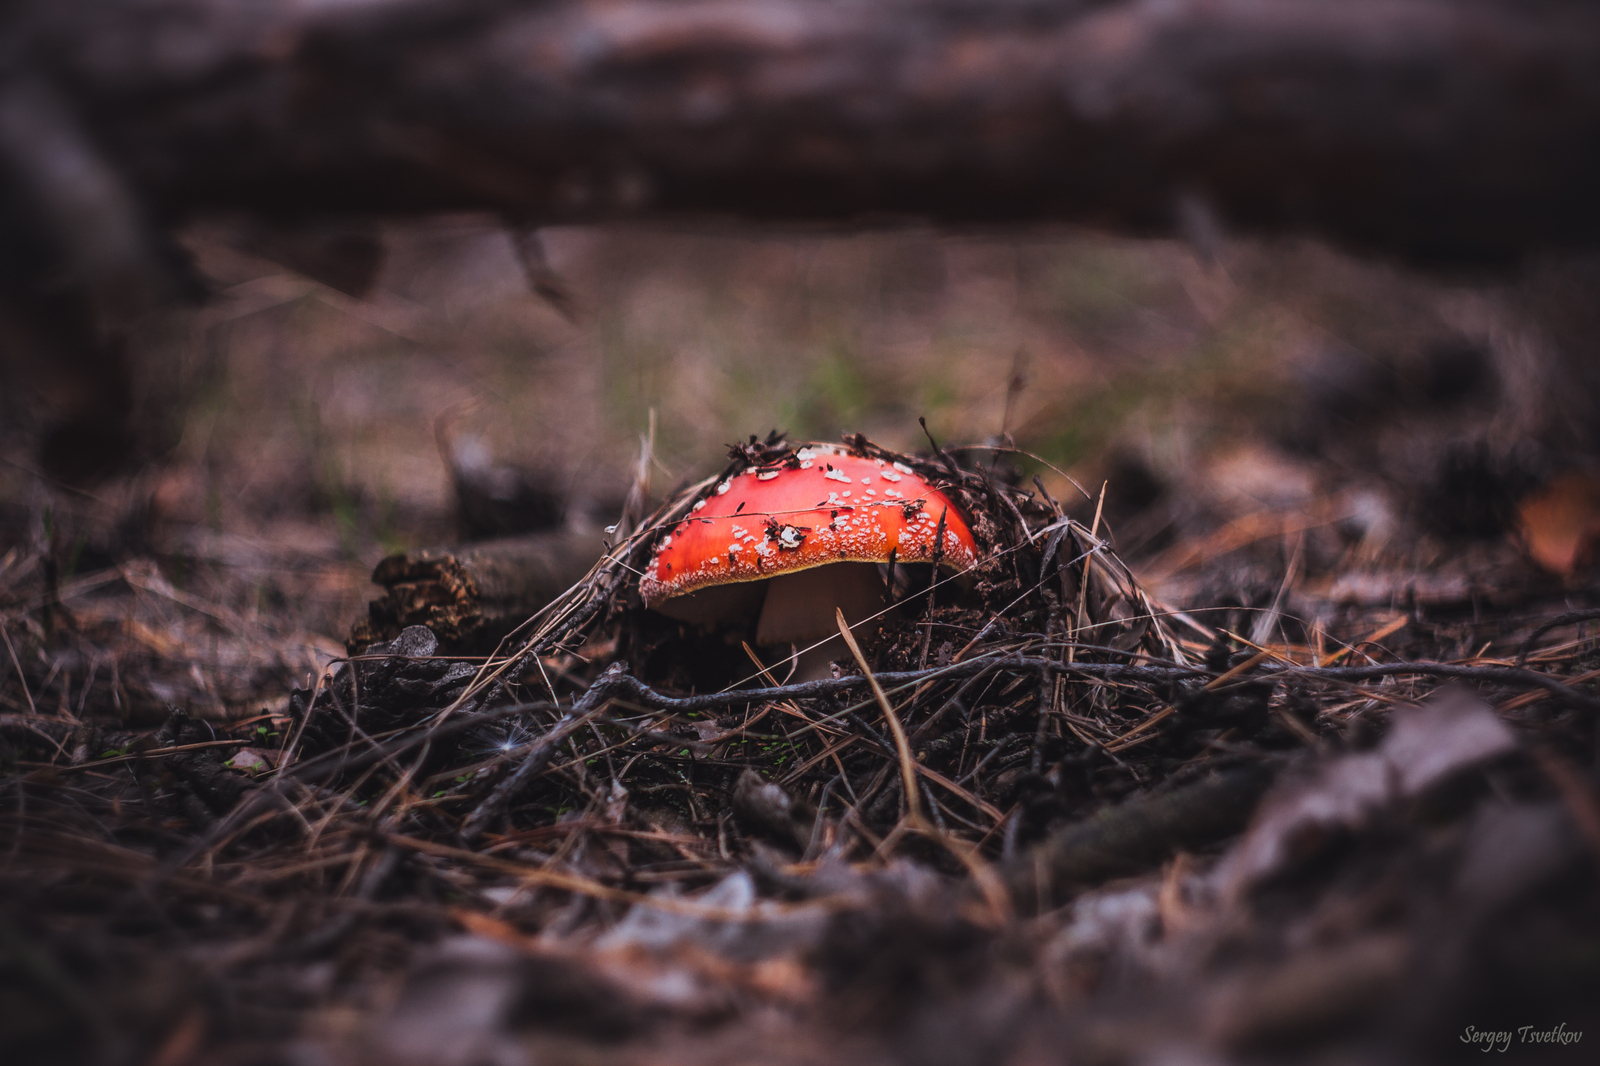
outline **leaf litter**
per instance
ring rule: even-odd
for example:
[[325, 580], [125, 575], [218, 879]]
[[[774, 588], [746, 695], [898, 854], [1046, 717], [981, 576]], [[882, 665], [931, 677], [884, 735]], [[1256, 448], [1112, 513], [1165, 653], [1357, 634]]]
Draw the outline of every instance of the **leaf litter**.
[[[411, 626], [315, 672], [281, 705], [242, 718], [179, 665], [205, 645], [226, 674], [229, 649], [278, 648], [277, 683], [297, 676], [296, 635], [128, 568], [93, 579], [126, 591], [87, 612], [13, 553], [2, 571], [8, 679], [0, 725], [4, 1040], [24, 1061], [507, 1063], [542, 1062], [984, 1062], [1444, 1058], [1462, 1030], [1550, 1016], [1579, 1031], [1591, 1020], [1600, 933], [1592, 903], [1600, 844], [1592, 613], [1535, 609], [1471, 622], [1473, 654], [1450, 654], [1466, 621], [1423, 624], [1420, 610], [1356, 609], [1316, 627], [1288, 559], [1266, 616], [1186, 598], [1181, 612], [1146, 593], [1103, 528], [1016, 477], [1007, 449], [887, 453], [861, 436], [845, 439], [860, 454], [904, 462], [962, 504], [984, 551], [971, 574], [889, 580], [898, 607], [828, 679], [783, 685], [733, 633], [706, 633], [643, 611], [635, 584], [655, 541], [730, 474], [783, 461], [793, 446], [775, 434], [734, 447], [727, 467], [646, 513], [639, 492], [600, 562], [486, 656], [452, 655], [427, 628]], [[1262, 539], [1242, 529], [1227, 546], [1199, 535], [1168, 550], [1166, 573], [1191, 572]]]

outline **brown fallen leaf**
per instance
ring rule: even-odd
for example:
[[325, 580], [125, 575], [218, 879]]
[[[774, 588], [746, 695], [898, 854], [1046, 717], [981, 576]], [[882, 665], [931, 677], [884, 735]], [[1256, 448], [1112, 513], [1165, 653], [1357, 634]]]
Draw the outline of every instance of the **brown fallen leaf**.
[[1519, 506], [1519, 524], [1525, 545], [1530, 555], [1541, 567], [1563, 576], [1572, 574], [1592, 550], [1600, 533], [1600, 479], [1589, 473], [1575, 472], [1557, 477], [1542, 489], [1523, 499]]
[[1283, 781], [1263, 802], [1247, 835], [1224, 856], [1216, 872], [1220, 882], [1233, 897], [1285, 870], [1305, 864], [1343, 833], [1363, 831], [1395, 801], [1416, 797], [1455, 774], [1516, 750], [1517, 737], [1479, 697], [1460, 689], [1446, 689], [1421, 706], [1397, 709], [1382, 743], [1372, 751], [1348, 754], [1320, 763], [1300, 778]]
[[258, 776], [270, 771], [274, 766], [279, 753], [271, 750], [247, 747], [239, 750], [225, 763], [229, 768], [247, 773], [252, 776]]

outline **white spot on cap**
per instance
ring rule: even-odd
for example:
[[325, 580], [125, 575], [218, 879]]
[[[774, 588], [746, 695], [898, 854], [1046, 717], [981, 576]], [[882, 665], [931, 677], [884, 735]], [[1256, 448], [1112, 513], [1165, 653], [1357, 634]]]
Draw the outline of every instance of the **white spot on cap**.
[[905, 474], [910, 474], [914, 472], [910, 467], [896, 460], [893, 464], [895, 469]]
[[766, 481], [771, 480], [777, 477], [780, 472], [781, 471], [775, 470], [760, 472], [757, 476], [759, 481]]
[[898, 482], [902, 480], [902, 476], [899, 474], [892, 471], [883, 471], [882, 476], [885, 480], [893, 482]]
[[852, 479], [839, 470], [829, 468], [824, 475], [826, 478], [848, 484], [852, 483]]
[[816, 456], [816, 451], [811, 448], [808, 447], [797, 450], [795, 454], [798, 459], [805, 461], [812, 459]]
[[732, 487], [730, 482], [725, 481], [717, 486], [716, 492], [719, 495], [725, 494]]
[[703, 509], [706, 504], [706, 499], [702, 499], [695, 502], [691, 511], [697, 512], [702, 509]]
[[809, 469], [813, 467], [813, 463], [809, 461], [802, 461], [800, 465], [800, 469]]

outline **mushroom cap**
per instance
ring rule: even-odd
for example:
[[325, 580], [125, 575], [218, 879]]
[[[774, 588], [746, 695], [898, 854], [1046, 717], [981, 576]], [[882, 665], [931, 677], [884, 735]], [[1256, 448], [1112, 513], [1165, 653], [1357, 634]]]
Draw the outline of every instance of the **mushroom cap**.
[[[718, 485], [658, 545], [639, 583], [644, 603], [653, 609], [673, 598], [716, 586], [757, 581], [839, 562], [886, 563], [892, 556], [897, 563], [938, 563], [962, 570], [975, 564], [978, 549], [964, 516], [951, 500], [901, 463], [852, 455], [833, 445], [806, 445], [791, 458], [774, 466], [750, 468]], [[944, 530], [942, 551], [937, 544], [941, 520]]]

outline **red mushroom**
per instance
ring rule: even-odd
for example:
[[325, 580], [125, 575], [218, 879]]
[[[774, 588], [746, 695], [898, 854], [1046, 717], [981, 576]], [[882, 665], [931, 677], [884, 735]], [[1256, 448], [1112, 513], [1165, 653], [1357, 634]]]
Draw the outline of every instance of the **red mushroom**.
[[883, 611], [885, 584], [877, 572], [878, 564], [935, 564], [962, 571], [976, 563], [976, 544], [963, 515], [949, 499], [901, 463], [852, 455], [833, 445], [807, 445], [776, 465], [750, 468], [719, 485], [659, 543], [639, 585], [646, 606], [681, 620], [705, 623], [755, 618], [758, 645], [794, 644], [802, 648], [793, 681], [827, 676], [828, 663], [843, 649], [837, 635], [836, 608], [853, 627]]

